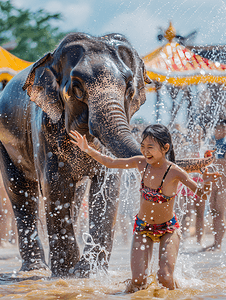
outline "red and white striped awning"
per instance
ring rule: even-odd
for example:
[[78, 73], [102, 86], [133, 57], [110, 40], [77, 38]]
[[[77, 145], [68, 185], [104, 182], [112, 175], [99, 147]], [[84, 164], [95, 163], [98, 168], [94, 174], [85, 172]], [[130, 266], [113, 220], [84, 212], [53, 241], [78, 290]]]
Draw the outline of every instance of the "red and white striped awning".
[[[226, 84], [226, 65], [222, 64], [218, 62], [213, 62], [196, 54], [188, 49], [184, 46], [176, 42], [171, 39], [168, 43], [161, 47], [157, 49], [153, 52], [143, 57], [144, 63], [145, 64], [148, 76], [154, 81], [168, 84], [176, 86], [181, 86], [204, 83], [213, 83]], [[153, 87], [148, 88], [149, 91], [153, 90]]]

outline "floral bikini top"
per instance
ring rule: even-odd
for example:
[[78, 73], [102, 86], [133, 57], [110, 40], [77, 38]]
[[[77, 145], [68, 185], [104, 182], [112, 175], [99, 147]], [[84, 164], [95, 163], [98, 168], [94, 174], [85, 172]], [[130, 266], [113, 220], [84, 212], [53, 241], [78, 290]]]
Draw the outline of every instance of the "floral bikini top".
[[171, 199], [175, 197], [176, 196], [171, 196], [171, 197], [163, 195], [162, 192], [162, 186], [166, 176], [170, 169], [172, 165], [169, 166], [163, 177], [162, 181], [160, 185], [157, 189], [152, 189], [144, 185], [144, 176], [148, 166], [148, 164], [147, 163], [141, 182], [141, 190], [140, 188], [141, 196], [146, 200], [152, 202], [158, 203], [162, 203], [170, 201]]

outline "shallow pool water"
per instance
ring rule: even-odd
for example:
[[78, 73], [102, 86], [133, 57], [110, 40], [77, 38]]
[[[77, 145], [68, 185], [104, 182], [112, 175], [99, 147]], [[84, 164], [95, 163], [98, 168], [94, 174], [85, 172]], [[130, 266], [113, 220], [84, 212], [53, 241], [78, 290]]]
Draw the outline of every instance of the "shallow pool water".
[[[182, 242], [175, 272], [175, 276], [180, 286], [180, 288], [173, 291], [169, 291], [160, 287], [157, 282], [155, 276], [157, 270], [158, 252], [158, 244], [155, 245], [153, 259], [150, 265], [149, 287], [145, 290], [137, 292], [133, 294], [125, 294], [124, 291], [126, 286], [125, 281], [131, 277], [129, 257], [130, 255], [130, 237], [126, 240], [121, 234], [117, 234], [115, 240], [108, 273], [100, 273], [93, 275], [88, 279], [65, 278], [57, 279], [45, 278], [43, 279], [39, 276], [46, 275], [40, 272], [35, 272], [28, 274], [18, 274], [21, 263], [17, 246], [13, 246], [0, 249], [0, 299], [64, 299], [68, 300], [77, 299], [139, 299], [188, 299], [226, 299], [226, 240], [223, 241], [222, 250], [215, 252], [201, 252], [201, 247], [196, 245], [195, 238], [188, 238]], [[214, 238], [210, 234], [205, 237], [204, 241], [205, 245], [210, 245]], [[27, 279], [30, 275], [32, 279]]]

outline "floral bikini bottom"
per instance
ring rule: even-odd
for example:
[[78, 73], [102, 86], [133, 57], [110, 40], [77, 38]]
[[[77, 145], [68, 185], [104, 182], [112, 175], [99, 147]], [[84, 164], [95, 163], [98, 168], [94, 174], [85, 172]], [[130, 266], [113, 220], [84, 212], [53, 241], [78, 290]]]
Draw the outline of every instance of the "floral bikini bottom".
[[175, 214], [174, 213], [174, 217], [170, 220], [166, 222], [159, 224], [148, 224], [147, 222], [142, 220], [136, 216], [134, 226], [133, 233], [144, 235], [151, 238], [153, 241], [154, 242], [160, 242], [160, 238], [165, 234], [168, 233], [172, 233], [177, 229], [180, 227]]

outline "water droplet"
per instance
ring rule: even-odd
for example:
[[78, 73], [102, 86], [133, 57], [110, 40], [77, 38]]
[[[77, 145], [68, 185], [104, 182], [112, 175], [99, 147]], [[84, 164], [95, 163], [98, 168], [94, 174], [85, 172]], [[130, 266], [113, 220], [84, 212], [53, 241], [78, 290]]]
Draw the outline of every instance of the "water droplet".
[[145, 251], [145, 245], [141, 245], [140, 249], [143, 251], [144, 249]]
[[52, 157], [53, 153], [52, 152], [48, 152], [47, 155], [48, 158]]

